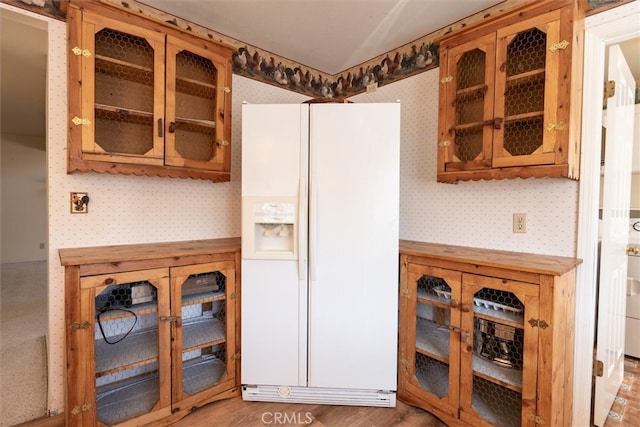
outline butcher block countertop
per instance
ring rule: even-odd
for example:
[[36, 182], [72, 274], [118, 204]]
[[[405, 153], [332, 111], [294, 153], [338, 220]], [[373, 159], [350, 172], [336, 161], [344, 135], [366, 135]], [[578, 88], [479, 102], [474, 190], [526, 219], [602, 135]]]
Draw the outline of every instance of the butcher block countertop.
[[83, 274], [99, 274], [112, 271], [122, 271], [128, 269], [153, 268], [201, 262], [209, 262], [213, 258], [227, 258], [234, 253], [240, 254], [241, 241], [240, 237], [214, 239], [117, 245], [58, 249], [61, 265], [66, 267], [75, 266], [79, 268]]
[[510, 270], [515, 270], [528, 273], [558, 276], [562, 275], [573, 269], [583, 261], [578, 258], [564, 257], [514, 252], [440, 244], [422, 242], [406, 240], [400, 240], [399, 248], [401, 254], [419, 257], [435, 258], [439, 260], [469, 264], [477, 268], [496, 268]]

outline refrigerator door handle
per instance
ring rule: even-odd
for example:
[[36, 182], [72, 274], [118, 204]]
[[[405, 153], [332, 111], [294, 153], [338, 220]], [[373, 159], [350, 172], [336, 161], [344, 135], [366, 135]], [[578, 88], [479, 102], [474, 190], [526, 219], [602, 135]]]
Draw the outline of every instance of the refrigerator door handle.
[[309, 271], [311, 282], [316, 281], [316, 271], [318, 270], [317, 257], [318, 233], [317, 234], [318, 204], [318, 193], [317, 189], [313, 189], [310, 201], [309, 211], [310, 213], [308, 217], [309, 219], [309, 254], [310, 262]]
[[299, 280], [305, 280], [307, 272], [307, 249], [306, 232], [303, 231], [302, 217], [306, 216], [305, 213], [305, 203], [306, 199], [305, 188], [305, 181], [299, 178], [298, 201], [298, 216], [296, 225], [295, 225], [298, 238], [298, 247], [297, 251], [298, 255], [298, 268]]

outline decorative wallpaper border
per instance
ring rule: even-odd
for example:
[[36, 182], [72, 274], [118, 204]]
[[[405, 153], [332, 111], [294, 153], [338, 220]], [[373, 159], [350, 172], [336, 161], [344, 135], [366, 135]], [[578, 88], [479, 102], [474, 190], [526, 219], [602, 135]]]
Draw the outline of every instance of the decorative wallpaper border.
[[[133, 0], [95, 0], [130, 10], [155, 20], [176, 26], [184, 30], [229, 46], [235, 49], [233, 56], [233, 73], [255, 80], [283, 88], [315, 98], [345, 98], [365, 92], [368, 85], [374, 83], [381, 86], [403, 79], [439, 66], [439, 47], [435, 40], [445, 34], [496, 15], [517, 5], [532, 0], [506, 0], [496, 6], [467, 17], [459, 21], [398, 48], [334, 75], [328, 74], [292, 61], [256, 47], [218, 33], [210, 29], [176, 17]], [[64, 13], [68, 0], [0, 0], [6, 3], [25, 8], [58, 19], [64, 19]], [[588, 0], [588, 15], [635, 0]]]

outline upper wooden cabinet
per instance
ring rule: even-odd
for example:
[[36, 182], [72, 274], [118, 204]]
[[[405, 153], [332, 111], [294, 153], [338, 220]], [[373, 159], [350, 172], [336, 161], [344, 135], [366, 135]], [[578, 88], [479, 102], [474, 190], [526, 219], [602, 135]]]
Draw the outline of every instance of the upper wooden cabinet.
[[573, 0], [550, 2], [531, 2], [489, 20], [445, 36], [440, 41], [440, 81], [438, 159], [437, 179], [440, 183], [467, 180], [542, 177], [563, 177], [578, 179], [579, 175], [582, 51], [580, 26], [583, 22], [583, 11]]
[[231, 104], [231, 49], [114, 7], [88, 2], [72, 2], [68, 8], [69, 68], [69, 117], [68, 172], [89, 171], [230, 181]]

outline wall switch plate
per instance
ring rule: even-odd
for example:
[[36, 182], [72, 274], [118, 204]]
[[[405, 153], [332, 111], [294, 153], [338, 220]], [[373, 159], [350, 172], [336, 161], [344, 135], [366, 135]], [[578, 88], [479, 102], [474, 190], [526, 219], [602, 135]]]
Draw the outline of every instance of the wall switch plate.
[[527, 229], [527, 222], [526, 213], [514, 213], [513, 216], [513, 233], [526, 233]]

